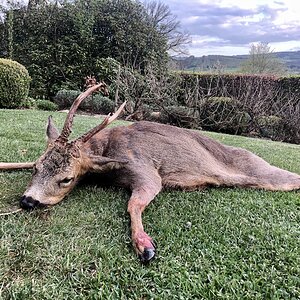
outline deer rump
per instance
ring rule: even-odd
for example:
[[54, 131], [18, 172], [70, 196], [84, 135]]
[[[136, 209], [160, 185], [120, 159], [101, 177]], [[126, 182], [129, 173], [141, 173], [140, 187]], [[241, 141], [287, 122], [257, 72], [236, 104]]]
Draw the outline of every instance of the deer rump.
[[118, 185], [131, 187], [135, 185], [131, 180], [135, 177], [134, 174], [138, 173], [138, 180], [145, 181], [141, 185], [160, 180], [163, 187], [191, 190], [202, 188], [209, 186], [248, 187], [261, 189], [286, 191], [300, 189], [300, 175], [272, 166], [261, 158], [246, 150], [239, 148], [224, 145], [198, 132], [166, 125], [142, 121], [128, 126], [121, 126], [105, 130], [90, 141], [92, 150], [97, 151], [97, 145], [99, 140], [103, 141], [103, 134], [107, 136], [109, 142], [103, 150], [103, 155], [117, 160], [122, 159], [128, 162], [125, 167], [114, 172], [114, 176], [109, 176]]

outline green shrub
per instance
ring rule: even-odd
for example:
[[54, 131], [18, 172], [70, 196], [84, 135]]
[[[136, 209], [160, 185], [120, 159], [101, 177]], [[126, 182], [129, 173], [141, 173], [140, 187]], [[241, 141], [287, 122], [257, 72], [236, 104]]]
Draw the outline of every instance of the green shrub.
[[93, 95], [93, 97], [89, 97], [86, 101], [84, 106], [85, 110], [95, 113], [102, 113], [107, 114], [114, 111], [114, 101], [113, 101], [107, 97], [103, 96], [100, 94], [95, 94], [97, 95]]
[[202, 128], [206, 130], [218, 131], [226, 133], [230, 133], [234, 134], [243, 132], [247, 127], [250, 118], [247, 113], [243, 112], [239, 107], [239, 102], [229, 97], [210, 97], [201, 104], [200, 109], [200, 123]]
[[[113, 111], [114, 109], [114, 102], [110, 99], [108, 97], [104, 97], [103, 95], [99, 93], [100, 94], [95, 94], [89, 97], [82, 102], [79, 108], [79, 109], [90, 112], [95, 113], [102, 113], [106, 114]], [[62, 90], [57, 93], [57, 94], [54, 99], [54, 102], [58, 105], [59, 109], [69, 109], [76, 98], [81, 92], [80, 91], [72, 90]]]
[[35, 102], [37, 109], [42, 110], [50, 111], [54, 111], [58, 110], [58, 106], [57, 104], [52, 102], [48, 100], [41, 100], [37, 99], [39, 100], [35, 100]]
[[275, 138], [282, 133], [282, 130], [284, 126], [283, 119], [277, 116], [271, 115], [269, 116], [259, 116], [257, 119], [257, 123], [258, 123], [261, 136], [268, 138]]
[[116, 80], [118, 72], [119, 72], [120, 65], [118, 61], [110, 57], [106, 57], [108, 58], [101, 58], [96, 60], [95, 67], [96, 73], [98, 78], [101, 79], [105, 79], [106, 83], [110, 84]]
[[272, 127], [277, 126], [281, 123], [282, 119], [280, 117], [271, 115], [272, 116], [262, 116], [258, 118], [258, 124], [262, 127]]
[[19, 106], [20, 108], [31, 109], [32, 109], [36, 108], [36, 100], [34, 98], [28, 97], [26, 99], [22, 100]]
[[25, 100], [28, 95], [30, 81], [31, 79], [26, 68], [22, 65], [15, 61], [7, 59], [0, 58], [0, 107], [7, 108], [15, 108], [19, 106], [23, 100]]
[[36, 109], [48, 111], [54, 111], [58, 110], [58, 105], [49, 100], [40, 99], [36, 99], [29, 97], [26, 98], [26, 99], [22, 101], [19, 107], [21, 108], [32, 109]]
[[72, 90], [59, 90], [53, 100], [55, 104], [56, 103], [58, 105], [59, 109], [66, 109], [70, 108], [72, 104], [77, 97], [81, 92], [80, 91]]
[[197, 110], [184, 106], [167, 106], [161, 115], [161, 121], [165, 123], [169, 123], [174, 125], [179, 126], [190, 128], [197, 128], [199, 127], [198, 122], [199, 115]]

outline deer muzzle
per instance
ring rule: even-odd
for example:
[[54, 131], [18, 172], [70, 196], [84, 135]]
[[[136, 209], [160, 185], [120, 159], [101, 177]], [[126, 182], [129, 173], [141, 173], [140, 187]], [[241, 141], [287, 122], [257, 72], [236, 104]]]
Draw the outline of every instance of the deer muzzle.
[[29, 196], [30, 197], [24, 196], [21, 197], [20, 202], [20, 206], [22, 209], [31, 210], [37, 207], [41, 207], [44, 206], [40, 201], [36, 200]]

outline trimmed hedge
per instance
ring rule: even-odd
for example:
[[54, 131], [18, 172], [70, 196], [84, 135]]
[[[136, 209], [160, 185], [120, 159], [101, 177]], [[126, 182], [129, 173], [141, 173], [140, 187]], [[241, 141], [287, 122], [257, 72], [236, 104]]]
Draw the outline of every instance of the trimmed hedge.
[[257, 94], [258, 91], [261, 98], [263, 95], [269, 96], [270, 92], [276, 91], [276, 95], [273, 96], [273, 100], [281, 100], [278, 98], [282, 98], [282, 95], [287, 95], [291, 98], [300, 100], [300, 76], [293, 76], [279, 77], [255, 75], [231, 74], [209, 74], [187, 73], [179, 73], [181, 78], [181, 83], [180, 87], [185, 90], [190, 89], [195, 89], [196, 85], [200, 91], [205, 94], [217, 97], [228, 97], [237, 99], [243, 97]]
[[24, 66], [13, 60], [5, 59], [0, 58], [0, 108], [14, 108], [19, 107], [22, 102], [28, 97], [29, 87], [31, 79], [27, 70]]
[[[265, 137], [270, 139], [294, 143], [300, 143], [300, 76], [278, 78], [269, 76], [222, 74], [204, 74], [170, 73], [163, 76], [156, 76], [152, 73], [142, 75], [125, 69], [123, 73], [121, 72], [119, 82], [115, 79], [110, 86], [110, 91], [113, 98], [118, 90], [119, 103], [127, 99], [126, 111], [128, 119], [137, 120], [147, 119], [189, 128], [202, 128], [206, 130], [217, 131], [225, 133]], [[107, 113], [113, 111], [114, 107], [113, 101], [99, 94], [89, 98], [82, 104], [81, 109], [96, 113]], [[61, 109], [69, 108], [80, 91], [64, 90], [58, 92], [54, 100]]]
[[[217, 131], [229, 133], [259, 136], [276, 140], [300, 144], [300, 76], [278, 77], [266, 76], [231, 74], [197, 74], [181, 73], [180, 93], [172, 96], [177, 100], [177, 107], [183, 106], [201, 112], [197, 125], [207, 130]], [[195, 124], [194, 120], [187, 126]], [[175, 124], [181, 124], [177, 120]]]

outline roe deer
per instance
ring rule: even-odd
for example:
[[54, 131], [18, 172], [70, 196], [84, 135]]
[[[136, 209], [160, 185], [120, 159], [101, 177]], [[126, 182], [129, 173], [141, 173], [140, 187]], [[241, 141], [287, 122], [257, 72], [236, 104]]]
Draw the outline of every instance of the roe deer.
[[91, 87], [77, 98], [70, 109], [61, 133], [55, 127], [50, 116], [47, 127], [48, 146], [44, 154], [35, 162], [31, 181], [20, 201], [20, 206], [25, 209], [30, 209], [44, 205], [52, 205], [61, 201], [72, 189], [81, 177], [88, 172], [106, 173], [112, 184], [128, 188], [132, 193], [128, 203], [128, 211], [130, 215], [131, 223], [132, 242], [136, 252], [140, 257], [142, 261], [148, 261], [155, 256], [155, 249], [152, 239], [143, 229], [142, 218], [143, 211], [163, 187], [179, 188], [185, 190], [201, 189], [210, 186], [248, 187], [269, 190], [289, 191], [300, 188], [300, 176], [273, 166], [257, 156], [243, 149], [223, 145], [195, 131], [156, 123], [142, 121], [126, 126], [120, 126], [112, 128], [104, 128], [118, 116], [126, 104], [124, 103], [115, 114], [107, 116], [103, 122], [80, 137], [72, 141], [68, 141], [75, 112], [82, 100], [96, 90], [105, 90], [105, 84], [99, 84]]

